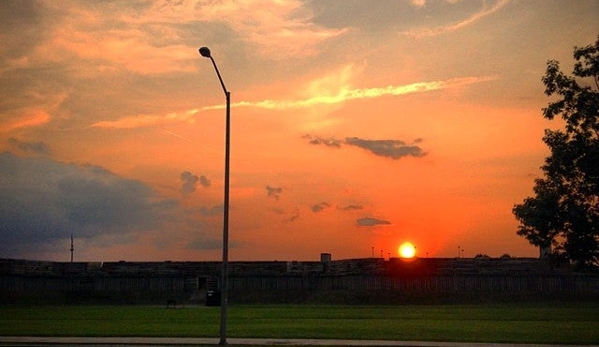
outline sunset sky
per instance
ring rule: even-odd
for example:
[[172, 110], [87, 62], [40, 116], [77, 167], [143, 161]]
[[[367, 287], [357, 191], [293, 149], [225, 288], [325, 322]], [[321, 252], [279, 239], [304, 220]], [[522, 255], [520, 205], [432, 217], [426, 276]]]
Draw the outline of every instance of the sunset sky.
[[557, 59], [567, 74], [573, 69], [572, 48], [594, 43], [599, 33], [599, 1], [595, 0], [470, 0], [340, 0], [54, 1], [0, 1], [0, 258], [70, 261], [70, 234], [74, 234], [75, 261], [159, 260], [220, 260], [222, 236], [225, 96], [210, 60], [198, 55], [198, 47], [209, 46], [232, 98], [230, 260], [318, 260], [320, 253], [331, 253], [333, 259], [397, 256], [397, 247], [407, 240], [415, 245], [418, 257], [493, 256], [538, 256], [538, 251], [517, 234], [511, 208], [529, 195], [548, 151], [541, 139], [545, 128], [561, 126], [543, 119], [541, 110], [550, 101], [541, 82], [547, 60]]

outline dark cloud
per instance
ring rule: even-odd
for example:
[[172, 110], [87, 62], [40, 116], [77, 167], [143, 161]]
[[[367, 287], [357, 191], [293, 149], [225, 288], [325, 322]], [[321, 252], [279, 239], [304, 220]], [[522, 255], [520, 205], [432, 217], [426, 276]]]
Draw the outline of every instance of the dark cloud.
[[47, 156], [51, 154], [50, 149], [44, 142], [27, 142], [21, 141], [15, 138], [9, 138], [8, 141], [13, 149], [26, 154], [31, 154]]
[[342, 144], [359, 147], [368, 151], [378, 156], [386, 157], [394, 159], [399, 159], [406, 156], [419, 157], [425, 156], [426, 154], [417, 144], [423, 141], [421, 138], [414, 140], [413, 144], [408, 144], [401, 140], [375, 140], [363, 139], [356, 137], [348, 137], [343, 141], [337, 139], [333, 137], [327, 138], [310, 135], [303, 135], [302, 138], [308, 139], [310, 144], [319, 145], [324, 145], [330, 147], [340, 148]]
[[202, 175], [201, 175], [199, 179], [199, 182], [202, 187], [207, 188], [211, 186], [211, 182], [206, 176]]
[[293, 222], [299, 218], [300, 216], [300, 211], [297, 207], [292, 213], [291, 216], [286, 220], [289, 222]]
[[357, 220], [358, 227], [359, 226], [363, 226], [370, 227], [380, 225], [387, 225], [392, 224], [388, 221], [369, 217], [365, 217]]
[[[0, 1], [0, 37], [3, 43], [0, 46], [0, 52], [2, 57], [11, 58], [18, 58], [30, 52], [35, 45], [43, 41], [50, 33], [47, 26], [49, 23], [44, 21], [43, 10], [37, 1], [23, 0], [25, 1]], [[43, 29], [46, 24], [46, 30]]]
[[205, 216], [210, 216], [222, 214], [224, 210], [224, 205], [219, 205], [208, 208], [206, 207], [201, 207], [200, 209], [200, 213]]
[[426, 154], [420, 147], [413, 144], [409, 145], [400, 140], [369, 140], [356, 137], [348, 137], [345, 141], [346, 144], [359, 147], [371, 152], [377, 156], [388, 157], [394, 159], [399, 159], [406, 156], [419, 157], [426, 155]]
[[72, 232], [76, 237], [88, 239], [109, 234], [118, 235], [156, 229], [171, 217], [178, 205], [174, 200], [160, 199], [151, 188], [139, 181], [123, 178], [99, 166], [67, 164], [40, 157], [36, 158], [23, 158], [7, 152], [0, 154], [0, 230], [3, 236], [0, 245], [0, 256], [5, 255], [18, 254], [19, 250], [32, 252], [48, 243], [67, 238]]
[[316, 213], [320, 212], [326, 208], [330, 207], [330, 204], [326, 203], [327, 202], [324, 202], [316, 204], [311, 207], [312, 212]]
[[[222, 239], [214, 238], [198, 238], [189, 242], [186, 246], [187, 249], [198, 250], [216, 250], [222, 248]], [[231, 246], [231, 244], [228, 245]]]
[[283, 209], [278, 208], [274, 208], [270, 210], [275, 214], [283, 216], [285, 216], [284, 221], [288, 222], [292, 222], [299, 218], [300, 216], [300, 209], [296, 208], [290, 213], [287, 211]]
[[333, 138], [335, 137], [325, 138], [317, 136], [308, 135], [304, 135], [303, 138], [305, 138], [309, 139], [309, 143], [315, 145], [324, 145], [329, 147], [333, 147], [340, 148], [342, 143], [340, 140]]
[[182, 185], [180, 189], [181, 194], [185, 196], [186, 196], [194, 192], [195, 192], [197, 183], [199, 181], [199, 177], [196, 175], [188, 171], [186, 171], [180, 174], [180, 180], [182, 181]]
[[182, 185], [180, 191], [182, 195], [186, 196], [196, 191], [197, 183], [199, 183], [202, 187], [207, 188], [211, 186], [211, 181], [207, 177], [203, 175], [199, 177], [196, 175], [188, 171], [181, 173], [180, 178], [181, 182], [182, 180]]
[[[197, 238], [187, 243], [185, 247], [186, 249], [197, 250], [218, 250], [222, 249], [222, 242], [223, 242], [222, 238], [214, 237], [206, 237], [202, 238]], [[228, 245], [230, 249], [238, 248], [242, 248], [246, 246], [246, 242], [240, 242], [233, 240], [229, 240]]]
[[276, 187], [266, 186], [267, 194], [268, 197], [272, 197], [276, 199], [274, 200], [278, 200], [283, 190], [281, 187]]
[[358, 210], [362, 210], [363, 208], [363, 206], [361, 205], [348, 205], [346, 206], [338, 207], [338, 209], [345, 211]]
[[[341, 2], [322, 2], [318, 1], [310, 2], [310, 6], [314, 8], [315, 16], [313, 20], [315, 23], [329, 27], [341, 28], [346, 27], [355, 27], [370, 32], [378, 33], [390, 30], [389, 28], [391, 24], [395, 30], [408, 28], [422, 21], [422, 17], [421, 12], [417, 12], [410, 1], [385, 1], [377, 3], [375, 11], [370, 3], [360, 0], [345, 0]], [[403, 15], [401, 21], [397, 19], [399, 13], [408, 15]], [[431, 6], [429, 1], [427, 8]]]

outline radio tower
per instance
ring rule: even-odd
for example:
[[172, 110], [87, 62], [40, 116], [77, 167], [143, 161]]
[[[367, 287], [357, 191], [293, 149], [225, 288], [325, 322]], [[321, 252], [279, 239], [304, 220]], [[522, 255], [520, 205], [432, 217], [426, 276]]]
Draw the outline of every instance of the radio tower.
[[73, 234], [71, 234], [71, 243], [70, 247], [71, 259], [71, 263], [73, 263], [73, 259], [74, 247], [73, 238]]

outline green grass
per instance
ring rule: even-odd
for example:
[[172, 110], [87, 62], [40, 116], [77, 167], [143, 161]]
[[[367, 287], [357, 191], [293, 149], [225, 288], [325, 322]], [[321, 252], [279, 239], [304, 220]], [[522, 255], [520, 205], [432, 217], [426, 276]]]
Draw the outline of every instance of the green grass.
[[[228, 312], [228, 337], [358, 339], [437, 341], [575, 344], [599, 344], [599, 302], [589, 303], [470, 305], [422, 306], [292, 306], [278, 305], [244, 306], [232, 305]], [[220, 307], [190, 307], [173, 310], [160, 307], [125, 306], [50, 306], [46, 307], [0, 307], [0, 335], [9, 336], [136, 336], [219, 337]]]

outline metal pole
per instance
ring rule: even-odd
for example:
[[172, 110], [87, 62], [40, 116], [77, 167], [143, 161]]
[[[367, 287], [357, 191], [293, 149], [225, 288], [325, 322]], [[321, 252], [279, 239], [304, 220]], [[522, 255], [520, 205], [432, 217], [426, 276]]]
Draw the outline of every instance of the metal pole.
[[227, 90], [214, 59], [212, 58], [210, 50], [206, 47], [201, 47], [198, 52], [204, 57], [210, 58], [218, 77], [226, 97], [226, 109], [225, 132], [225, 157], [224, 180], [223, 234], [221, 284], [221, 309], [220, 332], [220, 345], [226, 345], [227, 323], [228, 286], [228, 238], [229, 216], [229, 183], [230, 161], [230, 92]]
[[229, 189], [230, 155], [230, 92], [225, 90], [226, 98], [225, 152], [224, 192], [223, 234], [222, 270], [221, 277], [221, 311], [220, 334], [220, 345], [226, 345], [227, 321], [228, 287], [228, 235], [229, 213]]

